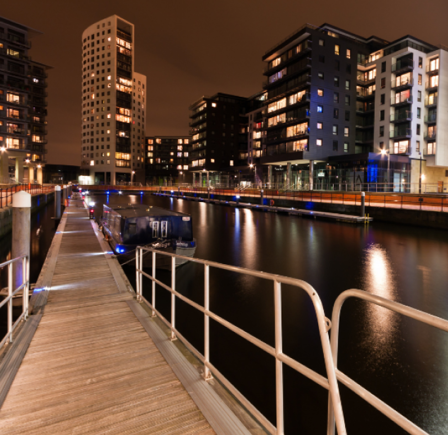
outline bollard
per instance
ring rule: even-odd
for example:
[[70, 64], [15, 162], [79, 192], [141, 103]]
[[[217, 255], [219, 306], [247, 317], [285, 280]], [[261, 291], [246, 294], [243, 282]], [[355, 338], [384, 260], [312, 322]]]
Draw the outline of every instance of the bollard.
[[62, 196], [61, 200], [61, 204], [64, 208], [66, 206], [67, 196], [67, 186], [65, 185], [63, 185], [61, 191], [61, 196]]
[[264, 190], [262, 189], [260, 193], [261, 203], [262, 206], [264, 202]]
[[361, 192], [361, 217], [365, 217], [365, 192]]
[[55, 186], [55, 196], [54, 200], [55, 208], [55, 214], [54, 218], [58, 221], [61, 217], [61, 187], [59, 186]]
[[[31, 195], [22, 190], [13, 195], [13, 199], [12, 210], [13, 214], [12, 218], [12, 258], [16, 258], [22, 255], [27, 255], [29, 261], [30, 251], [31, 214]], [[23, 282], [23, 261], [16, 261], [13, 266], [13, 289], [18, 288]]]
[[210, 200], [210, 187], [207, 188], [208, 194], [208, 200]]

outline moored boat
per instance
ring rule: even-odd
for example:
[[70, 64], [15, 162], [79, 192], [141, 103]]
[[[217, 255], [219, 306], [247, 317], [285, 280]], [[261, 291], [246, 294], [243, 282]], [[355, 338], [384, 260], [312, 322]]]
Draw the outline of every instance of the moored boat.
[[[111, 206], [103, 205], [103, 214], [101, 220], [103, 233], [114, 251], [123, 261], [127, 261], [135, 257], [135, 250], [137, 246], [147, 246], [162, 251], [193, 258], [196, 248], [196, 242], [193, 236], [191, 216], [186, 214], [152, 206], [131, 204], [123, 206]], [[171, 269], [171, 257], [158, 254], [156, 268]], [[143, 267], [152, 267], [152, 254], [148, 251], [143, 257]], [[176, 258], [176, 267], [185, 264], [188, 260]]]

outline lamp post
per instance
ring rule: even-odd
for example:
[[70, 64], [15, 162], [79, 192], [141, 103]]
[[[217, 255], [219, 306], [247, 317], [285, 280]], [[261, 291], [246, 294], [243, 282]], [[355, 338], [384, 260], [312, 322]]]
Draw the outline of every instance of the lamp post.
[[419, 183], [419, 194], [421, 194], [422, 180], [422, 154], [420, 150], [419, 154], [420, 158], [420, 166]]
[[390, 151], [385, 149], [382, 149], [381, 152], [382, 155], [386, 155], [386, 153], [388, 158], [387, 171], [387, 188], [390, 181]]

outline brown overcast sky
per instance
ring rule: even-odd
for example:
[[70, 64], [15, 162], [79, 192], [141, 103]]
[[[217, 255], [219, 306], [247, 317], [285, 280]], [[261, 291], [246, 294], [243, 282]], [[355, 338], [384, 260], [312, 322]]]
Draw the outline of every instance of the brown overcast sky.
[[146, 135], [179, 135], [188, 133], [188, 106], [202, 96], [220, 92], [249, 96], [262, 89], [262, 56], [264, 52], [305, 23], [320, 25], [326, 22], [365, 37], [375, 35], [391, 41], [408, 34], [435, 45], [448, 45], [448, 0], [407, 0], [403, 1], [375, 0], [366, 3], [356, 0], [188, 0], [155, 1], [151, 0], [71, 0], [3, 0], [0, 11], [1, 16], [42, 31], [43, 35], [33, 38], [32, 58], [53, 67], [49, 72], [48, 87], [48, 163], [80, 165], [81, 119], [81, 37], [83, 30], [93, 23], [108, 16], [116, 14], [133, 23], [136, 29], [135, 54], [135, 71], [145, 74], [148, 80], [148, 94]]

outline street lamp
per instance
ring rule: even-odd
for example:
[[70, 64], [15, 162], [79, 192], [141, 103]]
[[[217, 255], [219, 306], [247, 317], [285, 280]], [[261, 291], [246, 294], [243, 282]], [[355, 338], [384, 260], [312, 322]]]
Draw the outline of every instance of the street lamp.
[[387, 171], [387, 186], [388, 186], [390, 179], [390, 154], [389, 150], [383, 149], [381, 149], [381, 153], [383, 156], [387, 154], [388, 158]]

